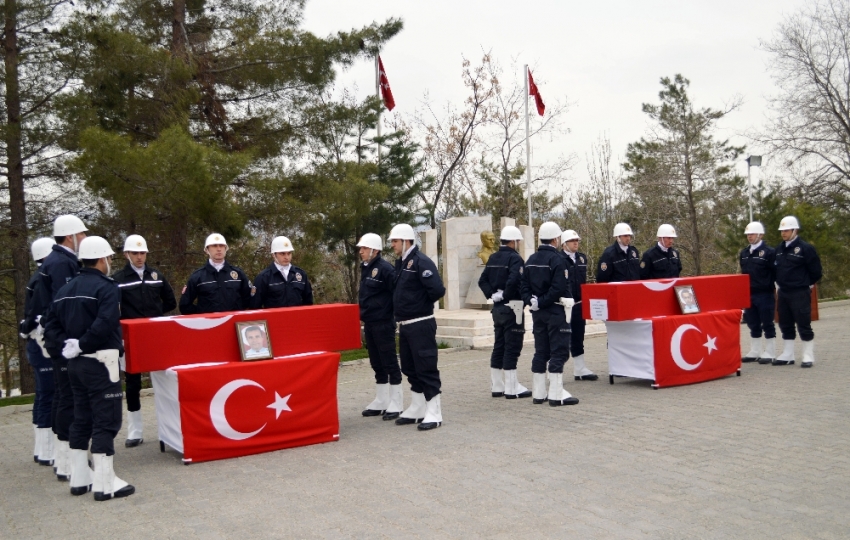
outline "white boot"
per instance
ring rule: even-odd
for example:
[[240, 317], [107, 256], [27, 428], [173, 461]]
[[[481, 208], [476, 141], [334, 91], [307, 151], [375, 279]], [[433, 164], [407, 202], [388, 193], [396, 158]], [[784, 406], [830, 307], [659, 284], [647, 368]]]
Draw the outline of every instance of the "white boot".
[[505, 395], [506, 399], [526, 398], [531, 396], [532, 392], [518, 382], [517, 370], [505, 370], [505, 381], [506, 379]]
[[441, 394], [438, 394], [426, 403], [426, 412], [423, 422], [418, 426], [418, 430], [430, 430], [441, 426], [442, 421], [441, 406]]
[[74, 449], [69, 449], [70, 473], [70, 490], [71, 494], [76, 496], [83, 495], [92, 489], [92, 483], [93, 473], [88, 464], [88, 453], [86, 450]]
[[775, 353], [775, 346], [776, 338], [765, 338], [765, 342], [764, 351], [762, 352], [758, 361], [759, 364], [770, 364], [776, 356]]
[[421, 423], [426, 413], [426, 401], [423, 393], [415, 392], [411, 392], [412, 398], [410, 406], [397, 418], [395, 423], [398, 425], [403, 425], [417, 423]]
[[549, 403], [552, 407], [577, 404], [579, 401], [563, 388], [563, 373], [550, 373], [549, 376], [550, 383], [548, 397]]
[[776, 366], [779, 365], [791, 365], [795, 363], [794, 348], [794, 340], [783, 340], [784, 344], [784, 349], [781, 355], [773, 360], [772, 365]]
[[762, 352], [761, 343], [761, 338], [751, 337], [751, 345], [750, 350], [747, 354], [742, 357], [742, 362], [752, 362], [757, 360], [760, 356]]
[[387, 383], [383, 384], [376, 384], [376, 397], [367, 407], [361, 414], [366, 417], [379, 416], [383, 414], [389, 404], [389, 395], [390, 385]]
[[57, 479], [61, 481], [69, 481], [71, 472], [70, 469], [70, 455], [69, 442], [60, 440], [58, 442], [58, 448], [55, 459]]
[[382, 418], [385, 421], [398, 418], [403, 408], [403, 389], [401, 384], [390, 385], [390, 401]]
[[54, 474], [58, 473], [57, 472], [57, 466], [59, 458], [60, 442], [57, 435], [51, 431], [49, 435], [52, 441], [52, 446], [53, 452], [52, 457]]
[[494, 398], [502, 397], [504, 395], [506, 386], [505, 374], [503, 369], [491, 368], [491, 393]]
[[41, 454], [42, 438], [41, 433], [38, 429], [37, 424], [33, 424], [34, 432], [34, 447], [33, 454], [34, 462], [37, 463], [39, 462], [39, 455]]
[[94, 498], [97, 501], [103, 501], [115, 498], [126, 497], [135, 493], [135, 488], [119, 478], [114, 474], [113, 463], [113, 456], [108, 456], [104, 454], [92, 454], [95, 468], [94, 473], [94, 486], [93, 484]]
[[598, 376], [586, 367], [583, 354], [573, 357], [574, 379], [577, 381], [583, 380], [584, 381], [593, 381], [598, 380]]
[[143, 426], [141, 410], [137, 411], [128, 411], [128, 430], [127, 439], [125, 442], [125, 447], [135, 447], [143, 443]]
[[532, 392], [534, 404], [541, 404], [545, 402], [547, 397], [546, 388], [546, 373], [533, 373], [533, 385]]
[[814, 340], [810, 341], [806, 341], [802, 342], [803, 348], [803, 354], [801, 364], [801, 368], [809, 368], [813, 366], [814, 360]]
[[53, 456], [54, 452], [53, 447], [53, 434], [51, 428], [39, 428], [40, 447], [40, 451], [38, 459], [39, 464], [45, 466], [53, 465]]

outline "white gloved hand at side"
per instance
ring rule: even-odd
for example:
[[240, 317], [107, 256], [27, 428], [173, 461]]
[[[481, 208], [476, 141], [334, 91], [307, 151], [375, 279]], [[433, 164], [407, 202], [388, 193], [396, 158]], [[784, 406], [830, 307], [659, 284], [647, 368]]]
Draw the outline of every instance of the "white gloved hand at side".
[[495, 302], [500, 302], [504, 299], [503, 290], [497, 290], [491, 297], [491, 298], [495, 304]]
[[539, 310], [538, 300], [536, 296], [532, 296], [532, 298], [530, 304], [530, 311], [535, 311]]
[[79, 340], [75, 339], [66, 339], [65, 342], [65, 347], [63, 348], [62, 355], [67, 359], [71, 359], [77, 357], [82, 351], [79, 345]]

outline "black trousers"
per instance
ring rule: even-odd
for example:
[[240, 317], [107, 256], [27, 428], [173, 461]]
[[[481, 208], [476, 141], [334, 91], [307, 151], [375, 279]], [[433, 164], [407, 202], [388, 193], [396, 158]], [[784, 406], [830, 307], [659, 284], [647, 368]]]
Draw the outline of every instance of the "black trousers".
[[584, 354], [584, 343], [586, 323], [582, 316], [582, 312], [581, 303], [577, 303], [572, 308], [570, 325], [571, 333], [570, 353], [572, 357], [580, 356]]
[[523, 324], [517, 324], [515, 314], [508, 305], [494, 305], [491, 313], [494, 324], [495, 341], [490, 364], [491, 368], [507, 370], [516, 370], [519, 356], [522, 350], [525, 330], [523, 313]]
[[141, 373], [133, 374], [125, 372], [125, 385], [126, 399], [128, 411], [132, 412], [139, 411], [141, 407], [140, 398], [140, 393], [142, 385], [142, 377]]
[[549, 307], [532, 312], [535, 351], [532, 361], [532, 373], [546, 373], [548, 361], [548, 373], [563, 373], [564, 365], [569, 357], [570, 339], [570, 326], [566, 321], [565, 313], [563, 307], [559, 305]]
[[69, 375], [74, 394], [74, 420], [70, 428], [70, 449], [87, 450], [91, 439], [91, 453], [98, 454], [114, 455], [114, 439], [121, 427], [122, 419], [122, 401], [123, 395], [120, 382], [111, 382], [106, 365], [93, 358], [79, 356], [69, 361]]
[[41, 349], [35, 340], [28, 338], [26, 348], [28, 360], [33, 370], [35, 377], [36, 390], [33, 406], [33, 423], [39, 428], [51, 428], [53, 424], [52, 406], [55, 393], [54, 388], [55, 384], [51, 359], [45, 357]]
[[764, 337], [769, 339], [777, 337], [774, 323], [775, 307], [774, 293], [766, 293], [764, 294], [751, 294], [751, 307], [744, 310], [744, 318], [750, 331], [751, 338], [760, 338], [764, 333]]
[[813, 341], [814, 333], [811, 327], [811, 289], [806, 289], [787, 291], [780, 288], [778, 295], [778, 303], [779, 325], [783, 340], [794, 340], [796, 336], [795, 325], [802, 341]]
[[59, 358], [50, 357], [53, 365], [54, 387], [54, 396], [52, 410], [53, 426], [53, 431], [59, 440], [65, 441], [69, 441], [69, 430], [74, 418], [74, 402], [73, 393], [69, 378], [68, 369], [68, 360], [63, 357]]
[[436, 339], [436, 331], [437, 325], [435, 319], [432, 318], [410, 324], [399, 326], [399, 352], [401, 363], [401, 371], [407, 377], [413, 392], [423, 393], [427, 402], [440, 393], [441, 384], [438, 366], [438, 353]]
[[376, 384], [386, 384], [397, 385], [402, 382], [401, 372], [396, 352], [395, 323], [391, 320], [376, 322], [364, 322], [364, 333], [371, 366], [375, 374]]

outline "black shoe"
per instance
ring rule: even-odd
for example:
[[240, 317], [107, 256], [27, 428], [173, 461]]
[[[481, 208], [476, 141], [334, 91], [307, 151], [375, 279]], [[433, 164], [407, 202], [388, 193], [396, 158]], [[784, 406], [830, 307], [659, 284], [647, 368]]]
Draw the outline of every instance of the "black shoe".
[[53, 460], [37, 460], [38, 464], [42, 466], [52, 466], [53, 464]]
[[549, 401], [550, 406], [555, 407], [565, 405], [574, 405], [579, 403], [578, 399], [574, 397], [570, 397], [560, 401], [550, 400]]
[[548, 401], [548, 399], [546, 398], [540, 399], [534, 398], [532, 402], [534, 403], [532, 404], [542, 404]]
[[754, 357], [742, 357], [742, 363], [747, 363], [754, 362], [758, 360], [758, 358]]
[[802, 362], [801, 364], [801, 368], [809, 368], [813, 367], [813, 363], [811, 362]]
[[39, 460], [37, 455], [34, 455], [33, 458], [35, 463], [39, 463]]
[[522, 393], [513, 395], [505, 394], [504, 398], [508, 399], [527, 398], [532, 396], [532, 394], [531, 390], [527, 390], [523, 392]]
[[775, 359], [771, 362], [773, 366], [779, 366], [792, 365], [796, 362], [793, 360], [783, 360]]
[[424, 418], [415, 419], [413, 418], [400, 417], [395, 420], [395, 424], [398, 425], [403, 425], [416, 424], [421, 423]]
[[761, 365], [771, 364], [773, 360], [772, 358], [759, 358], [757, 362]]
[[367, 409], [362, 411], [362, 416], [366, 417], [370, 417], [379, 416], [383, 415], [385, 411], [383, 410], [379, 410]]
[[143, 443], [143, 438], [138, 438], [140, 439], [127, 439], [125, 442], [125, 447], [129, 448], [136, 447]]
[[111, 494], [106, 494], [102, 492], [94, 492], [94, 499], [97, 501], [104, 501], [109, 500], [113, 498], [121, 498], [126, 497], [132, 495], [135, 491], [135, 487], [131, 485], [128, 485], [123, 488]]
[[71, 487], [70, 489], [70, 493], [75, 496], [78, 496], [83, 495], [87, 493], [92, 490], [92, 485], [87, 485], [89, 486]]
[[588, 374], [590, 375], [576, 376], [573, 378], [577, 381], [594, 381], [598, 380], [598, 375], [594, 374]]
[[441, 422], [430, 422], [426, 423], [420, 423], [417, 427], [418, 430], [422, 431], [431, 430], [441, 426]]
[[70, 475], [61, 475], [57, 474], [56, 476], [58, 481], [62, 482], [71, 480], [70, 479]]
[[495, 398], [503, 397], [504, 393], [502, 392], [491, 392], [492, 397]]
[[400, 412], [385, 412], [382, 417], [382, 420], [386, 421], [393, 420], [399, 418], [400, 414]]

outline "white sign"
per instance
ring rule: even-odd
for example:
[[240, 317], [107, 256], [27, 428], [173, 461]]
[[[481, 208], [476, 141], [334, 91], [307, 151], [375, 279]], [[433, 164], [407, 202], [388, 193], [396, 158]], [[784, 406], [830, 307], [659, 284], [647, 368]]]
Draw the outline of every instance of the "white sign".
[[608, 303], [606, 299], [589, 299], [590, 309], [590, 318], [594, 320], [598, 320], [605, 321], [608, 319]]

